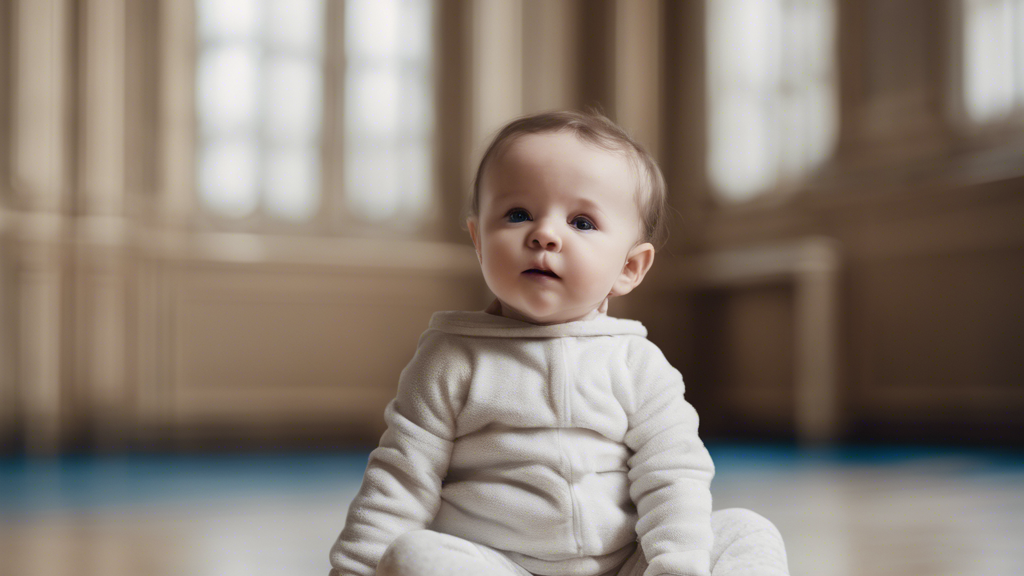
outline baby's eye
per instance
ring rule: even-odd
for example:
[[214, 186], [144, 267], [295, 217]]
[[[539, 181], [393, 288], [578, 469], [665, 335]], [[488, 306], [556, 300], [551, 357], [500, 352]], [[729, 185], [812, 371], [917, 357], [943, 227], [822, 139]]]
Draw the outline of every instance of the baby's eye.
[[596, 228], [592, 222], [588, 219], [582, 216], [578, 216], [573, 219], [571, 223], [577, 230], [586, 231], [593, 230]]
[[517, 223], [526, 221], [530, 219], [529, 213], [523, 209], [519, 208], [514, 208], [507, 213], [506, 217], [510, 223]]

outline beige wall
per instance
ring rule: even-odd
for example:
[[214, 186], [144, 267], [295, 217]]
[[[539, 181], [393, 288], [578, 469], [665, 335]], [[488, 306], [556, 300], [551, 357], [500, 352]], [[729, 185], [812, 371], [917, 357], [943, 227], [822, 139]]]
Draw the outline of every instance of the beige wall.
[[[666, 52], [679, 76], [666, 75], [668, 100], [682, 105], [664, 110], [671, 120], [690, 129], [669, 135], [667, 169], [683, 217], [675, 233], [678, 262], [656, 270], [657, 291], [679, 314], [651, 315], [655, 339], [676, 343], [669, 354], [689, 377], [691, 397], [703, 414], [704, 429], [722, 434], [791, 435], [795, 430], [805, 438], [859, 438], [1020, 443], [1024, 439], [1015, 423], [1024, 409], [1024, 392], [1017, 353], [1023, 338], [1019, 293], [1024, 286], [1024, 229], [1019, 223], [1024, 212], [1024, 131], [1020, 115], [1000, 126], [970, 127], [960, 109], [957, 2], [839, 2], [840, 143], [833, 160], [801, 186], [744, 206], [721, 206], [710, 194], [701, 167], [702, 88], [690, 82], [701, 75], [699, 3], [668, 3], [667, 21], [681, 33], [670, 35]], [[679, 299], [679, 281], [695, 285]]]
[[510, 116], [542, 109], [599, 105], [659, 156], [679, 213], [648, 282], [612, 311], [644, 320], [667, 356], [682, 370], [708, 436], [1022, 442], [1018, 419], [1024, 408], [1019, 359], [1024, 230], [1024, 131], [1020, 122], [982, 129], [968, 126], [959, 110], [954, 2], [840, 1], [839, 26], [841, 133], [838, 151], [828, 165], [796, 188], [738, 207], [717, 202], [705, 175], [702, 3], [612, 0], [439, 1], [437, 175], [442, 208], [417, 240], [372, 228], [284, 229], [210, 221], [197, 210], [193, 185], [192, 16], [189, 2], [129, 0], [3, 0], [0, 4], [0, 442], [9, 450], [51, 451], [67, 447], [198, 446], [227, 442], [252, 444], [370, 442], [380, 433], [382, 410], [432, 310], [482, 307], [488, 298], [458, 216], [477, 156], [488, 135]]

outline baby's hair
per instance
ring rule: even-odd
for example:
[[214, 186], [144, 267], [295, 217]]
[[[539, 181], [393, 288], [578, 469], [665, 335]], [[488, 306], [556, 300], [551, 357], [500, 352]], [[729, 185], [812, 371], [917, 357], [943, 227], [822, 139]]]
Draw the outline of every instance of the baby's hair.
[[488, 163], [507, 149], [521, 135], [569, 131], [582, 141], [604, 149], [624, 153], [635, 170], [638, 184], [635, 196], [642, 226], [641, 235], [642, 241], [651, 243], [657, 248], [661, 248], [667, 234], [666, 214], [667, 210], [667, 196], [665, 180], [654, 158], [622, 129], [605, 116], [596, 112], [554, 111], [525, 116], [515, 119], [501, 129], [490, 143], [481, 160], [474, 178], [470, 210], [472, 216], [479, 216], [479, 199], [484, 171]]

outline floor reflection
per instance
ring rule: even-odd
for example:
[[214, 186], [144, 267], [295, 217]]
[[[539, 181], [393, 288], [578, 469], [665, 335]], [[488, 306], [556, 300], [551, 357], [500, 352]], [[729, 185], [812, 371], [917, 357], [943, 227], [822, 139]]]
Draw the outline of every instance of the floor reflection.
[[[327, 551], [341, 528], [346, 507], [358, 488], [366, 453], [335, 455], [142, 456], [0, 461], [0, 560], [3, 574], [13, 576], [230, 575], [326, 575]], [[786, 538], [792, 574], [813, 576], [1006, 576], [1024, 564], [1024, 458], [1018, 453], [869, 448], [809, 451], [783, 447], [711, 446], [718, 470], [713, 489], [716, 509], [739, 506], [753, 509], [774, 521]]]

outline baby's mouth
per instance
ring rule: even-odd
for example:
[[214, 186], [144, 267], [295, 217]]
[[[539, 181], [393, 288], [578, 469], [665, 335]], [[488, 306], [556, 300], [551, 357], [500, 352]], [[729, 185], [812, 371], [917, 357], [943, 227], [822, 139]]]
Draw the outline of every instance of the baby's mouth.
[[534, 268], [526, 270], [522, 274], [548, 276], [559, 280], [559, 276], [553, 272], [549, 270], [545, 270]]

